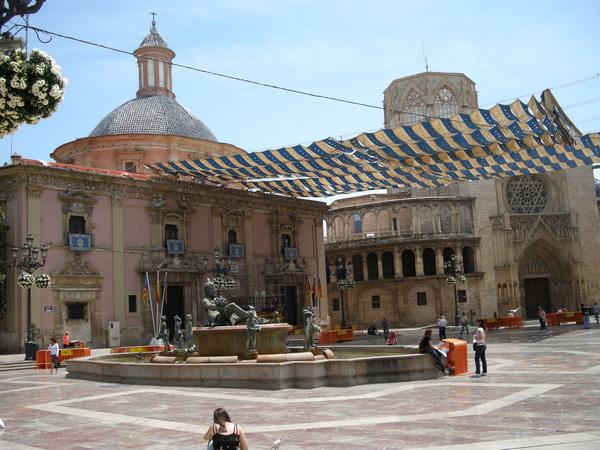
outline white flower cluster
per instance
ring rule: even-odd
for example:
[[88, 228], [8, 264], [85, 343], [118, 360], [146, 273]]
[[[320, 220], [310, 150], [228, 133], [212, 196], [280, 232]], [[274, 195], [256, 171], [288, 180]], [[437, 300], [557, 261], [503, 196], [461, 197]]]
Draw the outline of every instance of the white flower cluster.
[[0, 54], [0, 138], [12, 132], [22, 123], [35, 124], [42, 118], [46, 118], [56, 111], [63, 98], [67, 80], [62, 77], [61, 69], [50, 56], [38, 49], [33, 49], [29, 55], [20, 49]]

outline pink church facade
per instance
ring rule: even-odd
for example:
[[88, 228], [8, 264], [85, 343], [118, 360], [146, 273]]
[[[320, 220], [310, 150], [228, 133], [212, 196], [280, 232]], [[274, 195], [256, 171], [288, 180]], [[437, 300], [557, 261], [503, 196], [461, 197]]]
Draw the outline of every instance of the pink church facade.
[[[56, 162], [47, 164], [14, 156], [11, 164], [0, 168], [0, 203], [6, 213], [8, 229], [7, 244], [20, 247], [31, 233], [37, 247], [43, 242], [49, 246], [46, 264], [37, 271], [51, 274], [52, 284], [46, 289], [32, 288], [31, 320], [36, 331], [36, 343], [46, 345], [50, 336], [60, 337], [65, 330], [94, 347], [108, 346], [108, 323], [119, 322], [121, 345], [145, 344], [152, 338], [153, 330], [149, 304], [153, 299], [144, 300], [142, 293], [147, 272], [154, 284], [157, 269], [167, 272], [167, 302], [165, 310], [171, 330], [174, 315], [192, 315], [194, 324], [203, 324], [205, 317], [200, 302], [208, 272], [203, 260], [208, 259], [211, 268], [215, 247], [229, 259], [232, 275], [240, 285], [224, 294], [243, 306], [253, 305], [265, 313], [277, 311], [290, 323], [300, 325], [307, 296], [307, 279], [321, 279], [325, 291], [325, 264], [322, 223], [327, 206], [322, 203], [263, 194], [149, 174], [143, 166], [147, 163], [239, 153], [243, 151], [235, 146], [218, 142], [207, 127], [176, 102], [173, 92], [170, 61], [175, 56], [153, 26], [137, 51], [140, 86], [136, 98], [118, 107], [101, 121], [90, 136], [64, 144], [51, 153]], [[27, 333], [27, 293], [16, 284], [19, 270], [11, 269], [6, 279], [3, 312], [0, 322], [0, 352], [22, 351]], [[172, 255], [167, 249], [167, 241], [175, 241], [185, 248], [184, 254]], [[327, 311], [327, 291], [320, 298], [319, 310]], [[77, 236], [83, 236], [82, 247], [72, 240]]]

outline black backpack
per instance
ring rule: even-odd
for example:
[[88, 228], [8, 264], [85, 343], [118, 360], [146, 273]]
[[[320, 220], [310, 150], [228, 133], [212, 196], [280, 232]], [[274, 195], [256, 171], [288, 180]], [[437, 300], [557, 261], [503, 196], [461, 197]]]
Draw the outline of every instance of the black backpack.
[[240, 437], [237, 431], [237, 425], [235, 425], [234, 430], [232, 434], [225, 435], [217, 433], [214, 434], [212, 440], [214, 450], [238, 450], [240, 443]]

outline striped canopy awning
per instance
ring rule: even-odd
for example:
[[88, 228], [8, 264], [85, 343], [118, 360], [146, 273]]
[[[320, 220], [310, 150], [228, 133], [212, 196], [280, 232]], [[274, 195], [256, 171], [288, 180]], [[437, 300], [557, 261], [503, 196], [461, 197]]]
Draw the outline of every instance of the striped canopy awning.
[[190, 176], [221, 185], [300, 197], [319, 197], [378, 189], [434, 187], [461, 181], [542, 173], [600, 163], [600, 133], [582, 135], [564, 113], [549, 90], [545, 90], [539, 100], [533, 97], [528, 103], [517, 100], [507, 106], [499, 104], [489, 109], [480, 109], [470, 114], [458, 114], [448, 118], [426, 118], [420, 123], [361, 134], [353, 138], [341, 140], [329, 138], [314, 142], [307, 146], [300, 145], [259, 152], [155, 164], [146, 166], [160, 173], [178, 176]]

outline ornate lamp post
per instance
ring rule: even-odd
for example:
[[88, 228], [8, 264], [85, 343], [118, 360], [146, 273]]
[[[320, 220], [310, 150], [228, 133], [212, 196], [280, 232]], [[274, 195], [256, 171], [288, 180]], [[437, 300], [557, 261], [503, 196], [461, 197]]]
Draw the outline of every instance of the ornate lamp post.
[[459, 325], [458, 302], [458, 286], [466, 285], [466, 278], [464, 275], [461, 264], [458, 260], [457, 262], [455, 255], [452, 255], [450, 260], [444, 262], [444, 269], [447, 276], [446, 282], [450, 285], [454, 286], [455, 320], [455, 325], [458, 326]]
[[[25, 346], [26, 360], [35, 360], [35, 349], [36, 345], [33, 341], [31, 288], [35, 281], [37, 288], [44, 288], [48, 286], [50, 280], [47, 274], [39, 274], [34, 278], [31, 274], [40, 267], [45, 265], [48, 249], [43, 243], [40, 247], [33, 247], [33, 241], [34, 239], [32, 234], [27, 235], [26, 242], [21, 249], [21, 258], [18, 262], [19, 253], [19, 249], [13, 248], [12, 253], [13, 265], [23, 270], [16, 281], [22, 288], [27, 289], [27, 341]], [[41, 252], [42, 261], [38, 261]]]
[[239, 280], [236, 280], [228, 276], [228, 275], [231, 270], [231, 263], [229, 259], [224, 256], [221, 256], [219, 247], [215, 247], [213, 253], [213, 262], [214, 266], [211, 268], [208, 267], [209, 260], [208, 256], [204, 256], [203, 260], [205, 271], [213, 274], [216, 277], [212, 280], [217, 291], [231, 289], [239, 288]]
[[353, 267], [351, 262], [345, 266], [344, 261], [342, 257], [338, 257], [337, 264], [336, 274], [337, 280], [336, 286], [340, 289], [341, 307], [342, 316], [341, 321], [342, 328], [346, 326], [345, 312], [344, 301], [344, 290], [353, 288], [355, 285], [355, 281], [351, 277]]

